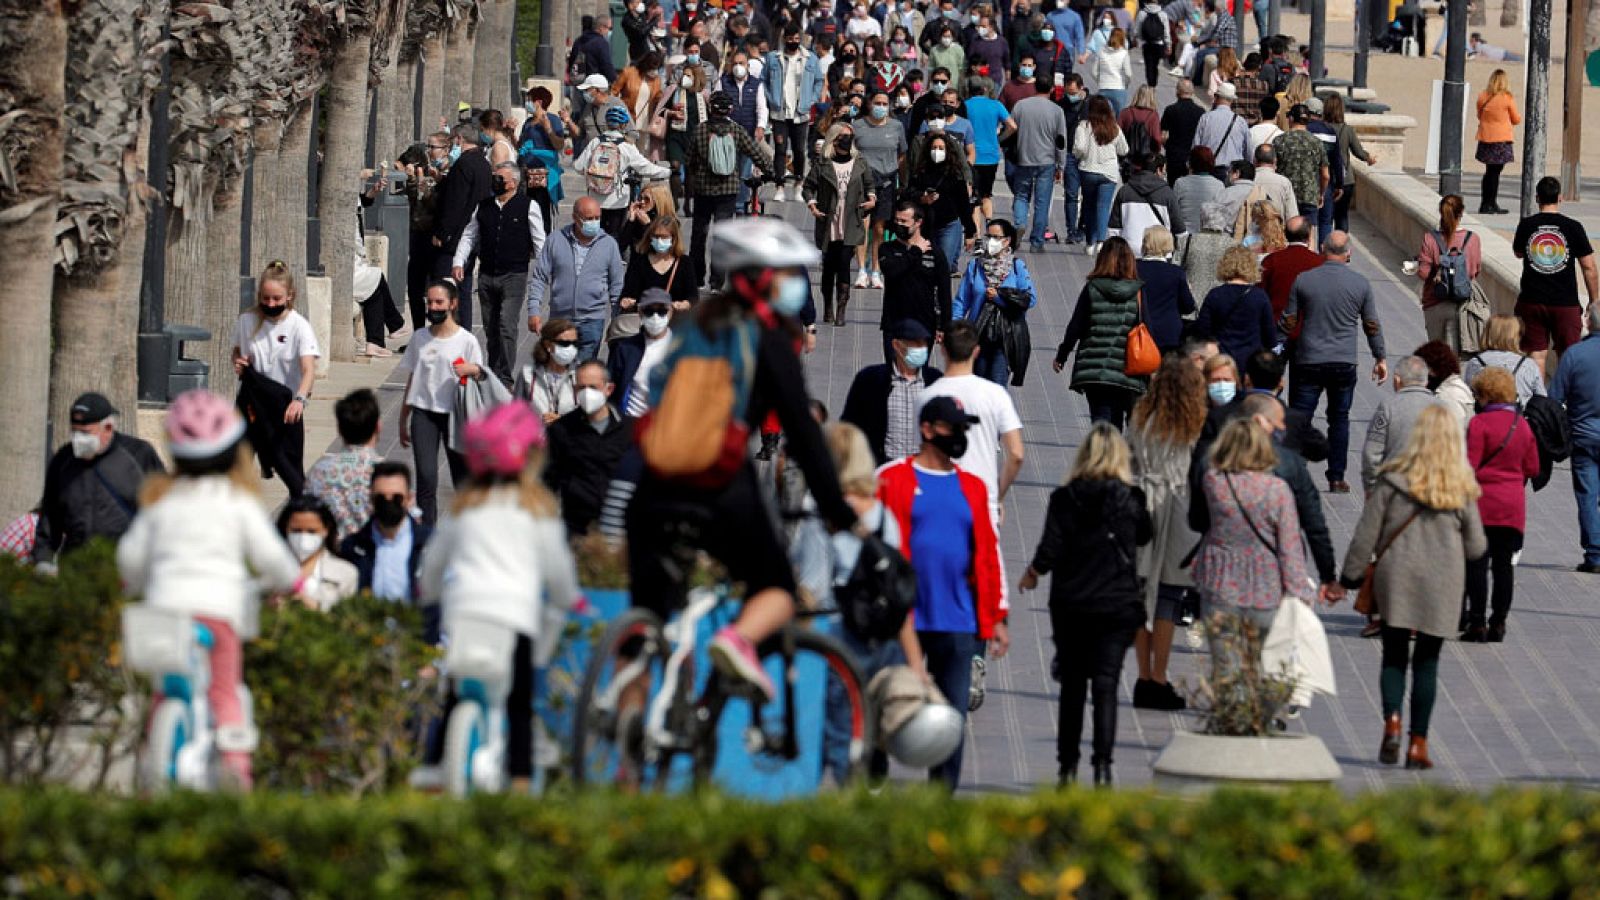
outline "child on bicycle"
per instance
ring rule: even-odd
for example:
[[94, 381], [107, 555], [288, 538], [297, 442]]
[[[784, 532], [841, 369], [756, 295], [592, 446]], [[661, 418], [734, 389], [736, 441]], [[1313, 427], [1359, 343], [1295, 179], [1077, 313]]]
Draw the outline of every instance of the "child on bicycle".
[[241, 631], [251, 625], [250, 591], [259, 589], [271, 593], [296, 589], [301, 567], [262, 507], [259, 478], [245, 435], [245, 424], [230, 402], [206, 390], [193, 390], [180, 395], [170, 406], [165, 427], [176, 476], [151, 475], [141, 491], [140, 511], [117, 546], [116, 560], [126, 590], [154, 607], [187, 613], [211, 632], [210, 681], [207, 697], [217, 728], [216, 745], [238, 788], [248, 790], [252, 783], [251, 755], [255, 742], [253, 726], [246, 720], [238, 689], [242, 682]]
[[456, 496], [454, 515], [433, 535], [423, 562], [419, 584], [423, 604], [441, 603], [447, 638], [452, 618], [465, 614], [500, 622], [517, 633], [511, 690], [507, 700], [508, 770], [515, 789], [526, 790], [533, 772], [533, 676], [536, 638], [545, 658], [558, 640], [564, 615], [578, 600], [576, 572], [556, 500], [542, 481], [547, 442], [542, 420], [526, 404], [509, 402], [469, 422], [464, 433], [464, 455], [471, 479]]

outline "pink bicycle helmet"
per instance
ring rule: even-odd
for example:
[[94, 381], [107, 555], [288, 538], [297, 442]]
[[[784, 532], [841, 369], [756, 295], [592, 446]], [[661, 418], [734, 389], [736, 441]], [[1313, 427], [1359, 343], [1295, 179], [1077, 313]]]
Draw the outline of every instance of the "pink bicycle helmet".
[[245, 434], [245, 422], [229, 401], [205, 389], [194, 389], [179, 395], [170, 406], [165, 424], [170, 451], [176, 460], [196, 461], [213, 459], [232, 449]]
[[469, 422], [463, 434], [465, 460], [472, 475], [490, 474], [511, 477], [517, 476], [523, 470], [530, 448], [545, 446], [545, 430], [541, 419], [527, 404], [513, 402], [501, 405]]

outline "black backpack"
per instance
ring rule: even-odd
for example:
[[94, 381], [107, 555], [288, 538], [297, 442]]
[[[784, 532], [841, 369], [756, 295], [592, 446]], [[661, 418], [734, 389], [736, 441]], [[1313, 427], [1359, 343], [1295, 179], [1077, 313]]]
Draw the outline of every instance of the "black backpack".
[[[882, 524], [877, 532], [863, 537], [860, 553], [847, 581], [834, 589], [835, 601], [842, 615], [845, 627], [854, 635], [865, 640], [888, 640], [895, 636], [914, 607], [917, 589], [915, 572], [904, 556], [882, 540]], [[890, 513], [885, 509], [882, 514], [887, 517]]]
[[1123, 131], [1123, 135], [1128, 146], [1128, 156], [1142, 155], [1147, 158], [1156, 152], [1157, 148], [1154, 138], [1150, 133], [1147, 127], [1142, 121], [1135, 119]]
[[1545, 395], [1535, 395], [1526, 402], [1523, 413], [1534, 435], [1540, 456], [1540, 474], [1531, 481], [1535, 491], [1542, 489], [1549, 481], [1554, 463], [1567, 460], [1573, 450], [1568, 419], [1565, 408], [1559, 403]]
[[1153, 45], [1165, 45], [1167, 41], [1167, 31], [1160, 16], [1153, 13], [1146, 13], [1140, 25], [1139, 32], [1139, 38], [1142, 43]]

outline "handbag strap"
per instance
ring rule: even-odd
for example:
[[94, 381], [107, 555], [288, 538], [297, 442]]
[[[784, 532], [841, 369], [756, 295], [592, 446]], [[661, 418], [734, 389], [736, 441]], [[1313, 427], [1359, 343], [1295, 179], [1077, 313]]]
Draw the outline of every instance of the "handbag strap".
[[1235, 489], [1231, 477], [1231, 473], [1223, 473], [1224, 480], [1228, 487], [1229, 491], [1245, 522], [1257, 539], [1271, 552], [1276, 556], [1278, 551], [1277, 546], [1268, 540], [1253, 522]]
[[1388, 550], [1398, 538], [1420, 514], [1422, 507], [1417, 504], [1409, 517], [1386, 539], [1381, 541], [1379, 546], [1374, 555], [1372, 565], [1376, 565], [1381, 560]]
[[1480, 471], [1505, 449], [1514, 436], [1522, 418], [1521, 413], [1513, 408], [1513, 421], [1505, 436], [1496, 448], [1484, 457], [1473, 471]]
[[669, 272], [668, 280], [665, 288], [666, 292], [670, 295], [677, 271], [682, 257], [675, 257], [673, 264]]

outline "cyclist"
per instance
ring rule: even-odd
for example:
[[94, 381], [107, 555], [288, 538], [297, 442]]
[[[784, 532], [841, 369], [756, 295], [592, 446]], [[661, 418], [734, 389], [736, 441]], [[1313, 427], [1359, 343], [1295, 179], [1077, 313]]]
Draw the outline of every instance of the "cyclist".
[[262, 591], [299, 593], [300, 565], [263, 510], [259, 479], [245, 436], [245, 424], [232, 403], [206, 390], [191, 390], [179, 396], [170, 406], [165, 427], [176, 476], [150, 475], [142, 488], [139, 513], [117, 546], [117, 567], [128, 592], [154, 607], [186, 613], [211, 633], [210, 679], [207, 697], [217, 728], [216, 744], [237, 788], [248, 790], [251, 784], [251, 751], [255, 744], [252, 725], [246, 720], [238, 689], [243, 679], [240, 631], [246, 628], [253, 573]]
[[[786, 624], [794, 614], [795, 579], [783, 543], [767, 509], [747, 450], [731, 480], [713, 491], [654, 474], [647, 465], [626, 516], [634, 603], [664, 616], [684, 603], [687, 571], [682, 551], [701, 549], [727, 566], [731, 581], [744, 583], [749, 592], [739, 620], [715, 635], [709, 651], [720, 671], [773, 696], [773, 687], [759, 662], [755, 647]], [[710, 336], [726, 335], [731, 329], [749, 329], [754, 335], [754, 360], [734, 366], [736, 380], [750, 366], [748, 400], [739, 414], [750, 433], [757, 431], [769, 413], [775, 411], [788, 439], [788, 458], [802, 470], [823, 519], [834, 529], [854, 528], [857, 516], [843, 498], [834, 466], [817, 422], [811, 416], [791, 323], [809, 296], [804, 268], [819, 261], [817, 248], [790, 225], [777, 220], [759, 219], [719, 224], [711, 234], [712, 254], [730, 274], [728, 288], [700, 302], [676, 339], [685, 339], [693, 329]], [[659, 409], [679, 368], [670, 356], [660, 368], [650, 396]]]

